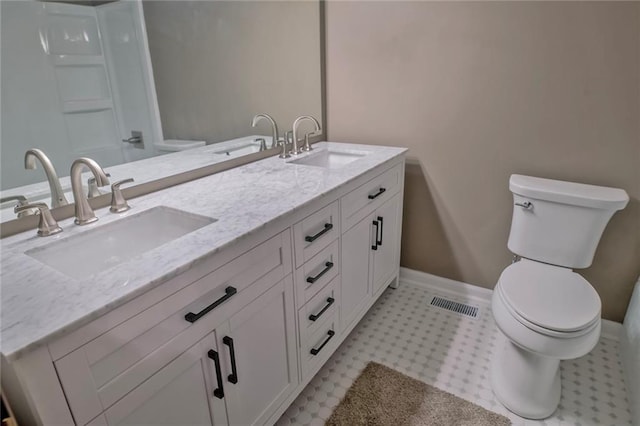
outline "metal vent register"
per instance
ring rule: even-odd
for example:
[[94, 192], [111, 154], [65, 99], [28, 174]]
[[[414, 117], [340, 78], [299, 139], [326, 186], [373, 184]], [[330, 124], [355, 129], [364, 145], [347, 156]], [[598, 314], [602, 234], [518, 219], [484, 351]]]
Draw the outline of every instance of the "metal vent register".
[[431, 305], [468, 317], [473, 318], [477, 318], [479, 315], [479, 308], [474, 306], [457, 302], [436, 296], [431, 300]]

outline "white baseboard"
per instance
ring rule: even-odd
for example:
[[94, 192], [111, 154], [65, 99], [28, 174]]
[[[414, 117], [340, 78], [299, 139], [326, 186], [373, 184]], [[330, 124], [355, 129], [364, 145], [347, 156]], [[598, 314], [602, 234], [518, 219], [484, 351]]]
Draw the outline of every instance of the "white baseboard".
[[605, 319], [602, 319], [601, 337], [607, 338], [615, 341], [619, 342], [622, 329], [622, 324], [617, 322]]
[[[443, 294], [448, 294], [464, 298], [470, 301], [476, 301], [489, 303], [494, 290], [462, 282], [407, 268], [400, 267], [400, 281], [418, 286]], [[601, 337], [619, 341], [622, 328], [622, 324], [614, 321], [603, 319], [602, 326]]]
[[400, 270], [400, 281], [409, 283], [442, 293], [445, 293], [483, 302], [489, 302], [493, 293], [491, 289], [487, 289], [482, 287], [423, 272], [401, 267]]

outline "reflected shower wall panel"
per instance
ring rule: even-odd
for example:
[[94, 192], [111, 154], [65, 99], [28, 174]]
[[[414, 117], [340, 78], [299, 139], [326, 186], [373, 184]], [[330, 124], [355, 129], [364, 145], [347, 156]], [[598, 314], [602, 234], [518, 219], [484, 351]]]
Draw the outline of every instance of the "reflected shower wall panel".
[[62, 101], [78, 101], [85, 100], [110, 99], [110, 91], [104, 66], [98, 65], [85, 65], [83, 66], [68, 66], [64, 67], [58, 66], [55, 71], [60, 95]]
[[95, 159], [102, 167], [106, 167], [122, 163], [122, 151], [119, 149], [113, 149], [113, 141], [117, 140], [117, 135], [114, 131], [116, 125], [113, 112], [109, 109], [100, 109], [93, 111], [87, 111], [85, 110], [80, 113], [71, 113], [65, 114], [65, 119], [67, 124], [69, 136], [69, 147], [71, 151], [75, 153], [75, 157], [89, 157]]
[[125, 161], [133, 161], [150, 157], [157, 154], [153, 142], [162, 140], [159, 122], [155, 122], [155, 93], [149, 93], [154, 90], [150, 66], [147, 62], [146, 34], [140, 6], [137, 2], [115, 2], [96, 7], [96, 11], [101, 33], [112, 88], [116, 114], [123, 139], [130, 137], [133, 130], [142, 131], [145, 140], [144, 149], [139, 149], [131, 145], [124, 145]]
[[71, 162], [81, 155], [90, 156], [105, 165], [122, 163], [123, 157], [106, 66], [95, 11], [93, 7], [31, 1], [1, 2], [2, 82], [2, 135], [1, 154], [3, 161], [1, 176], [2, 189], [15, 187], [43, 181], [45, 177], [41, 170], [30, 171], [24, 170], [23, 161], [24, 152], [30, 148], [40, 148], [50, 157], [60, 176], [68, 175]]
[[100, 45], [98, 29], [93, 8], [74, 5], [62, 5], [49, 3], [44, 5], [48, 13], [47, 26], [47, 30], [49, 46], [49, 53], [53, 55], [94, 55], [98, 56], [102, 55], [102, 50]]
[[60, 99], [68, 134], [68, 151], [70, 155], [69, 161], [81, 156], [88, 156], [96, 160], [104, 167], [121, 163], [123, 159], [120, 131], [116, 119], [113, 100], [113, 91], [110, 85], [104, 51], [101, 41], [95, 8], [86, 6], [46, 3], [49, 51], [54, 67]]
[[61, 111], [55, 76], [48, 52], [46, 13], [43, 3], [32, 1], [0, 1], [1, 14], [0, 61], [2, 68], [0, 72], [2, 115], [0, 154], [2, 158], [2, 166], [0, 170], [0, 182], [3, 189], [35, 183], [45, 180], [42, 170], [28, 171], [24, 169], [23, 158], [25, 151], [30, 148], [40, 148], [48, 154], [61, 175], [68, 174], [67, 161], [68, 137], [64, 117]]

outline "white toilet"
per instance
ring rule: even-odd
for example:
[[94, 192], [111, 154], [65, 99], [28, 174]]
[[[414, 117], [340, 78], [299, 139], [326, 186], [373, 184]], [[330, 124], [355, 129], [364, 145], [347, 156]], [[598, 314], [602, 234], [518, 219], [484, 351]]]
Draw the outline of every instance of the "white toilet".
[[541, 419], [550, 416], [559, 405], [561, 390], [559, 364], [561, 360], [578, 358], [587, 354], [598, 342], [601, 326], [600, 316], [601, 306], [600, 298], [589, 282], [571, 270], [590, 267], [597, 246], [605, 227], [615, 211], [623, 209], [630, 199], [624, 190], [512, 174], [509, 186], [514, 198], [514, 208], [508, 246], [509, 250], [523, 259], [507, 267], [502, 273], [495, 288], [492, 299], [493, 314], [498, 327], [506, 337], [504, 344], [494, 356], [491, 376], [493, 391], [501, 403], [511, 411], [524, 418]]

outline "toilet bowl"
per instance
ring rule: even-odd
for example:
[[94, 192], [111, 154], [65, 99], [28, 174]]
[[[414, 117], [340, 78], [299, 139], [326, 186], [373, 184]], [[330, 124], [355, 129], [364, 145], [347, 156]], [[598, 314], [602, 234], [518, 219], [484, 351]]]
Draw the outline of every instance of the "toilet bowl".
[[492, 302], [493, 315], [497, 325], [506, 339], [498, 353], [494, 355], [491, 380], [494, 393], [503, 405], [520, 416], [533, 419], [546, 418], [554, 412], [560, 400], [561, 386], [559, 367], [561, 360], [578, 358], [590, 352], [597, 343], [600, 335], [601, 324], [600, 317], [601, 305], [599, 296], [590, 284], [578, 274], [568, 269], [523, 259], [504, 270], [494, 291]]
[[590, 283], [571, 269], [591, 266], [596, 248], [607, 223], [615, 212], [624, 208], [628, 202], [628, 195], [622, 189], [610, 188], [513, 174], [508, 185], [514, 197], [514, 207], [508, 246], [511, 251], [523, 259], [505, 268], [498, 281], [492, 297], [492, 308], [495, 321], [504, 338], [501, 346], [494, 355], [491, 376], [492, 388], [498, 400], [507, 408], [522, 417], [540, 420], [551, 415], [558, 406], [561, 396], [560, 361], [585, 356], [599, 341], [601, 326], [601, 300]]

